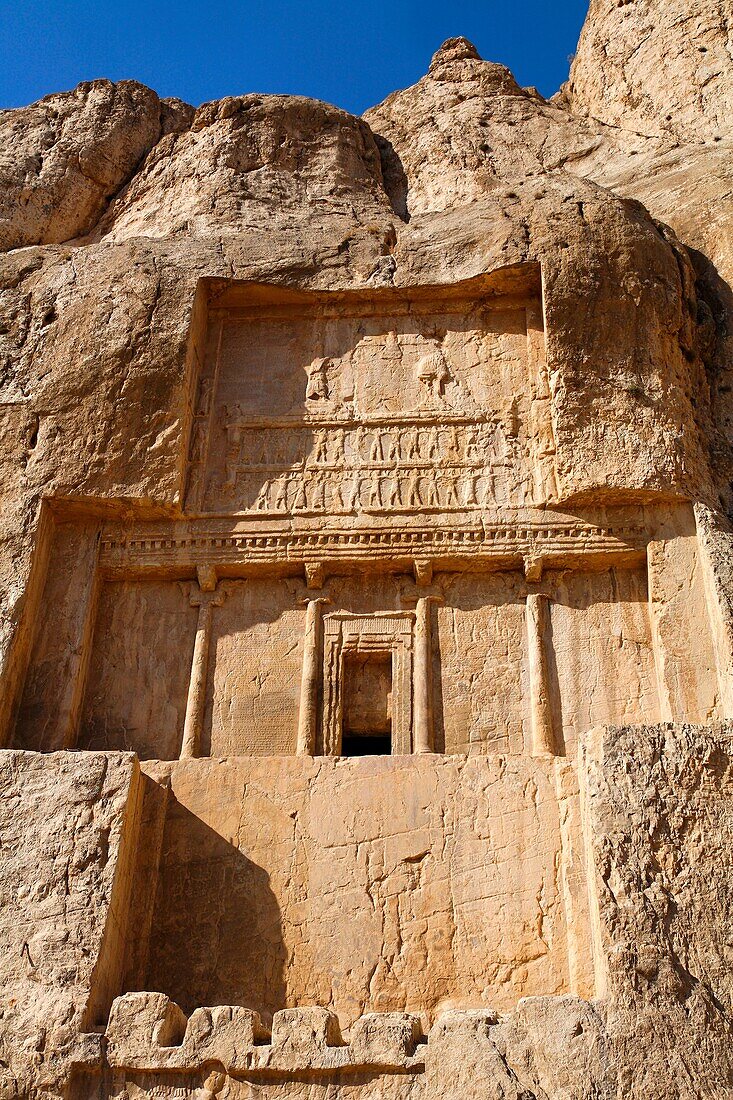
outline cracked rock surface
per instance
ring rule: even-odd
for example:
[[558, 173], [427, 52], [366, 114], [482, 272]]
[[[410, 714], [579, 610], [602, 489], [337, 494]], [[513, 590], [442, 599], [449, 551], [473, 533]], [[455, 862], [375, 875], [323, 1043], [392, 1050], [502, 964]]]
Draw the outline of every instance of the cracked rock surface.
[[[0, 670], [4, 687], [0, 718], [6, 728], [20, 673], [14, 662], [45, 499], [92, 499], [99, 515], [181, 516], [187, 403], [186, 346], [200, 279], [257, 280], [299, 289], [333, 291], [450, 283], [526, 262], [541, 265], [547, 312], [549, 387], [556, 446], [559, 502], [569, 509], [601, 492], [613, 500], [691, 499], [723, 600], [722, 627], [733, 635], [733, 131], [733, 14], [727, 1], [593, 0], [568, 83], [549, 101], [458, 38], [443, 44], [422, 79], [359, 117], [301, 97], [242, 94], [194, 108], [132, 82], [94, 81], [0, 115]], [[596, 896], [598, 957], [581, 941], [581, 964], [597, 974], [596, 998], [577, 997], [548, 961], [557, 905], [559, 858], [543, 822], [566, 805], [559, 768], [450, 760], [418, 779], [390, 776], [405, 809], [404, 828], [384, 837], [378, 820], [388, 781], [378, 775], [345, 798], [349, 840], [328, 832], [329, 812], [343, 794], [330, 764], [316, 764], [284, 795], [261, 764], [206, 765], [206, 783], [186, 765], [140, 767], [130, 754], [0, 753], [3, 951], [0, 1020], [0, 1094], [5, 1098], [281, 1097], [495, 1097], [510, 1100], [670, 1100], [733, 1095], [731, 948], [733, 933], [731, 729], [664, 725], [583, 732], [580, 768], [588, 871]], [[105, 1015], [87, 996], [93, 985], [103, 1002], [115, 975], [95, 972], [103, 937], [131, 896], [152, 928], [156, 955], [132, 959], [145, 989], [176, 986], [176, 1023], [195, 1010], [226, 1012], [206, 999], [224, 983], [234, 1004], [258, 996], [256, 965], [278, 974], [286, 951], [303, 979], [292, 998], [350, 1027], [373, 1011], [420, 1014], [425, 1039], [407, 1061], [389, 1060], [362, 1023], [360, 1075], [314, 1083], [308, 1043], [293, 1055], [291, 1079], [228, 1081], [207, 1033], [194, 1078], [146, 1070], [146, 1051], [134, 1051], [143, 1075], [100, 1078]], [[454, 1011], [440, 982], [475, 979], [476, 956], [510, 973], [515, 995], [492, 1011]], [[133, 887], [131, 834], [144, 826], [169, 855], [165, 901], [154, 910], [156, 868], [146, 852]], [[477, 836], [512, 858], [511, 905], [474, 855]], [[339, 916], [339, 935], [315, 940], [303, 910], [304, 867], [313, 878], [322, 925]], [[239, 910], [224, 924], [225, 903], [253, 878], [265, 905], [257, 925]], [[199, 968], [180, 968], [179, 943], [216, 932], [221, 939]], [[527, 969], [544, 966], [555, 996], [522, 997]], [[244, 863], [237, 848], [272, 855], [273, 881]], [[522, 950], [501, 956], [501, 934], [514, 912]], [[416, 883], [425, 901], [404, 938], [402, 917]], [[471, 921], [474, 900], [496, 904], [491, 929]], [[251, 947], [236, 969], [223, 948], [247, 936]], [[274, 902], [286, 913], [287, 939], [272, 942]], [[395, 988], [383, 1004], [370, 1001], [374, 975]], [[256, 822], [239, 816], [244, 790], [259, 808]], [[508, 837], [502, 830], [511, 799], [523, 808]], [[441, 971], [447, 940], [460, 972]], [[400, 1071], [384, 1078], [361, 1067], [386, 1064]], [[413, 1038], [413, 1017], [393, 1022]], [[237, 810], [222, 809], [226, 783]]]

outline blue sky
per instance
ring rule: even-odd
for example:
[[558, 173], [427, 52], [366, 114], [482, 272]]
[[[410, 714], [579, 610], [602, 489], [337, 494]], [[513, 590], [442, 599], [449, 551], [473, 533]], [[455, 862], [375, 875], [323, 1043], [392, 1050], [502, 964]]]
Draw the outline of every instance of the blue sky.
[[164, 96], [175, 95], [196, 105], [207, 100], [250, 92], [296, 93], [323, 99], [358, 114], [396, 89], [413, 83], [426, 71], [431, 55], [445, 38], [461, 34], [472, 40], [484, 58], [508, 64], [521, 84], [535, 84], [545, 96], [553, 94], [568, 74], [568, 56], [574, 52], [588, 0], [373, 0], [369, 4], [356, 0], [220, 0], [216, 4], [177, 0], [0, 0], [0, 107], [22, 106], [48, 93], [73, 88], [80, 80], [136, 78]]

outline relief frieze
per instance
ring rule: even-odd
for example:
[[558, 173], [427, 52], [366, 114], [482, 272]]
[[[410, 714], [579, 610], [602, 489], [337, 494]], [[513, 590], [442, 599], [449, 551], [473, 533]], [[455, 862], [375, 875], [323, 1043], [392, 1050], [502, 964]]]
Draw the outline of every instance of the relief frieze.
[[522, 450], [520, 441], [498, 419], [446, 419], [439, 421], [406, 417], [367, 421], [321, 420], [314, 418], [295, 424], [286, 421], [256, 425], [246, 419], [239, 405], [227, 410], [224, 478], [213, 478], [213, 489], [221, 499], [231, 501], [231, 510], [283, 515], [295, 512], [341, 514], [425, 511], [458, 511], [497, 507], [519, 507], [534, 503], [531, 474], [521, 474]]
[[542, 505], [555, 494], [554, 454], [541, 313], [535, 301], [508, 301], [503, 309], [480, 301], [454, 312], [440, 299], [416, 312], [392, 307], [390, 316], [360, 315], [356, 309], [249, 315], [223, 313], [211, 328], [207, 361], [199, 382], [190, 439], [187, 511], [282, 517], [293, 515], [347, 516], [434, 512], [449, 513]]

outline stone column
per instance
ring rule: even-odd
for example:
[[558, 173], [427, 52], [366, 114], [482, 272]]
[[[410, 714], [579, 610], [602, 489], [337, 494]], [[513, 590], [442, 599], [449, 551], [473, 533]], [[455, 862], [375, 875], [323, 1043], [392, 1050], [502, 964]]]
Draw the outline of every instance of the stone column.
[[417, 754], [433, 753], [432, 678], [431, 674], [432, 658], [431, 635], [431, 606], [437, 597], [428, 596], [418, 598], [416, 606], [414, 649], [413, 696], [413, 752]]
[[199, 587], [192, 587], [189, 597], [191, 606], [199, 608], [199, 612], [191, 670], [180, 759], [199, 757], [205, 707], [213, 608], [222, 605], [226, 597], [226, 590], [213, 588], [207, 583], [206, 587], [201, 587], [201, 576]]
[[526, 600], [526, 615], [528, 642], [532, 732], [532, 755], [537, 756], [555, 756], [555, 742], [549, 681], [547, 655], [545, 640], [548, 622], [548, 597], [543, 593], [528, 593]]
[[315, 755], [318, 721], [318, 697], [322, 659], [322, 606], [329, 601], [324, 598], [307, 599], [303, 663], [300, 696], [297, 744], [296, 751], [298, 755]]

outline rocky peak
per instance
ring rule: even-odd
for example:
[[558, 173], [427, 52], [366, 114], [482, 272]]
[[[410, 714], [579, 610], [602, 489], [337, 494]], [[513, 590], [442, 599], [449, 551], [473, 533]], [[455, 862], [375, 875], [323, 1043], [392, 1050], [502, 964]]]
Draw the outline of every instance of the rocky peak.
[[733, 103], [733, 26], [730, 0], [636, 0], [609, 4], [607, 0], [592, 0], [570, 76], [567, 100], [573, 113], [590, 115], [614, 126], [652, 136], [672, 135], [681, 141], [697, 143], [728, 140], [730, 133], [729, 119]]
[[474, 44], [464, 37], [460, 36], [447, 39], [436, 52], [433, 56], [430, 67], [431, 71], [444, 63], [468, 60], [482, 61], [482, 59]]
[[463, 36], [447, 39], [433, 56], [426, 79], [446, 83], [475, 83], [482, 94], [524, 95], [523, 91], [508, 68], [498, 63], [484, 61], [475, 46]]

